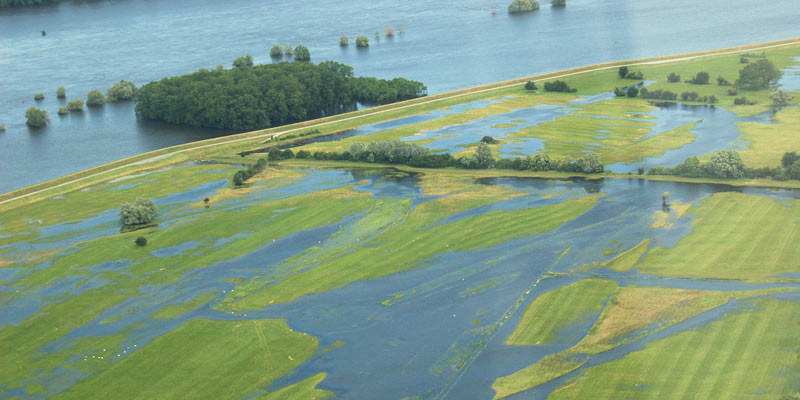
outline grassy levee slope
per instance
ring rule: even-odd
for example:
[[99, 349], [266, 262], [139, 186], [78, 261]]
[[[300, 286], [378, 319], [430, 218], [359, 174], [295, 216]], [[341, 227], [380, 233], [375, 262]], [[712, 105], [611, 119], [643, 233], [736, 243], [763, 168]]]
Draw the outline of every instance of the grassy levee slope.
[[634, 266], [644, 273], [660, 275], [705, 278], [737, 279], [752, 281], [764, 281], [775, 280], [778, 274], [800, 272], [800, 225], [796, 224], [800, 200], [778, 200], [766, 197], [730, 192], [717, 193], [702, 200], [700, 207], [693, 207], [686, 213], [693, 217], [691, 233], [679, 241], [674, 248], [654, 247]]
[[800, 391], [800, 343], [796, 338], [797, 316], [800, 311], [800, 303], [793, 301], [753, 300], [749, 306], [698, 329], [683, 332], [647, 344], [644, 349], [629, 354], [617, 360], [591, 367], [551, 394], [548, 399], [574, 399], [578, 398], [609, 399], [631, 398], [642, 399], [686, 399], [690, 398], [723, 399], [776, 399], [783, 395]]
[[51, 398], [58, 399], [155, 399], [159, 398], [206, 399], [241, 398], [255, 392], [300, 364], [314, 353], [318, 345], [317, 340], [311, 336], [293, 331], [281, 320], [218, 321], [198, 319], [187, 322], [141, 349], [111, 364], [104, 370], [72, 386], [66, 391]]

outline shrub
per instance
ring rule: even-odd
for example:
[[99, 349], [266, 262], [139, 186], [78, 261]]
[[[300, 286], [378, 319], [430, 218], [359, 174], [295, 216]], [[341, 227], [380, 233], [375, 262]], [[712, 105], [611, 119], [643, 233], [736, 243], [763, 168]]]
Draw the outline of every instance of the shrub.
[[57, 98], [65, 98], [66, 96], [66, 91], [65, 87], [61, 86], [59, 87], [58, 87], [56, 92], [57, 96]]
[[123, 79], [118, 83], [112, 85], [107, 91], [106, 97], [109, 102], [123, 101], [127, 101], [132, 100], [136, 97], [137, 93], [136, 85], [132, 82]]
[[508, 7], [508, 12], [513, 14], [518, 13], [530, 12], [539, 8], [539, 4], [538, 0], [513, 0]]
[[731, 84], [728, 80], [721, 76], [718, 76], [717, 78], [717, 82], [719, 86], [730, 86]]
[[[277, 45], [272, 46], [269, 53], [271, 58], [281, 58], [283, 55], [283, 49], [281, 45], [275, 44]], [[343, 37], [346, 39], [346, 36]]]
[[58, 109], [57, 113], [60, 115], [65, 115], [69, 112], [68, 111], [65, 107], [61, 106]]
[[528, 80], [524, 86], [525, 90], [527, 90], [534, 91], [538, 89], [534, 82]]
[[544, 87], [545, 91], [558, 92], [577, 92], [577, 88], [570, 88], [566, 82], [557, 80], [550, 82], [545, 82]]
[[309, 151], [305, 150], [299, 150], [295, 157], [298, 159], [306, 159], [311, 158], [311, 154]]
[[4, 124], [0, 124], [0, 132], [5, 132], [6, 129]]
[[647, 99], [669, 100], [673, 101], [677, 99], [677, 93], [666, 90], [656, 89], [658, 90], [651, 91], [646, 88], [642, 88], [640, 91], [640, 97]]
[[134, 203], [125, 203], [121, 206], [119, 215], [122, 223], [125, 225], [140, 225], [150, 223], [155, 217], [157, 213], [157, 208], [155, 204], [151, 199], [143, 198], [137, 198]]
[[347, 35], [342, 35], [339, 40], [340, 47], [341, 46], [348, 46], [349, 42]]
[[626, 79], [640, 80], [643, 79], [643, 73], [640, 71], [636, 71], [638, 72], [630, 72], [625, 76], [625, 80]]
[[67, 104], [67, 109], [70, 111], [81, 111], [83, 110], [84, 102], [82, 99], [72, 99], [74, 100], [70, 100]]
[[44, 97], [43, 93], [36, 93], [34, 96], [34, 100], [37, 101], [43, 100], [44, 98]]
[[358, 35], [356, 39], [356, 46], [360, 48], [368, 47], [369, 45], [369, 38], [364, 35]]
[[88, 106], [102, 106], [105, 102], [105, 98], [102, 92], [96, 89], [92, 89], [88, 94], [86, 104]]
[[25, 114], [26, 120], [26, 125], [36, 128], [45, 126], [49, 117], [47, 111], [39, 109], [35, 107], [31, 107], [27, 109]]
[[135, 244], [138, 246], [146, 246], [147, 242], [147, 239], [144, 237], [140, 236], [135, 240]]
[[639, 94], [639, 90], [635, 87], [632, 86], [628, 88], [627, 93], [626, 93], [628, 97], [635, 97]]
[[679, 83], [680, 81], [680, 75], [673, 72], [671, 72], [668, 76], [667, 78], [669, 83]]
[[377, 29], [374, 33], [374, 36], [376, 40], [379, 40], [380, 38], [380, 33]]
[[299, 45], [295, 47], [294, 52], [293, 51], [295, 61], [309, 61], [310, 59], [310, 52], [306, 46], [302, 45]]
[[386, 37], [393, 37], [394, 35], [394, 28], [390, 26], [389, 26], [385, 28], [384, 33]]
[[687, 83], [696, 84], [708, 84], [710, 79], [710, 75], [706, 72], [698, 72], [692, 79], [687, 81]]
[[771, 94], [770, 97], [772, 100], [774, 105], [779, 108], [782, 108], [791, 104], [792, 104], [794, 98], [789, 92], [782, 90], [777, 90]]
[[233, 63], [233, 67], [238, 68], [246, 67], [250, 67], [254, 65], [252, 56], [249, 54], [245, 55], [247, 56], [241, 56], [236, 58]]

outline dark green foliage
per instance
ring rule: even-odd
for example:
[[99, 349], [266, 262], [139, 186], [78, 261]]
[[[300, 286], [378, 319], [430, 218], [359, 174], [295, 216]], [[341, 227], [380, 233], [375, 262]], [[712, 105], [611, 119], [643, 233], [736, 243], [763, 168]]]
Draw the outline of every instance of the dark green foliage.
[[367, 36], [363, 35], [358, 35], [355, 41], [356, 43], [356, 47], [362, 48], [370, 46], [369, 45], [369, 40]]
[[667, 78], [669, 83], [679, 83], [680, 81], [680, 75], [673, 72], [671, 72], [668, 76]]
[[619, 67], [618, 72], [619, 77], [621, 78], [625, 78], [627, 75], [629, 70], [627, 66], [621, 66], [623, 67]]
[[57, 98], [65, 98], [66, 96], [66, 91], [65, 87], [61, 86], [59, 87], [58, 87], [56, 92], [57, 96]]
[[119, 214], [121, 221], [124, 225], [140, 225], [150, 223], [155, 217], [157, 213], [157, 208], [155, 204], [151, 199], [141, 198], [137, 198], [135, 203], [126, 203], [121, 206]]
[[524, 86], [525, 90], [533, 91], [538, 90], [538, 88], [533, 81], [527, 81], [525, 85]]
[[770, 88], [776, 86], [782, 76], [782, 72], [770, 61], [766, 59], [761, 59], [756, 62], [749, 64], [740, 71], [740, 76], [736, 83], [740, 88], [752, 90], [756, 90]]
[[307, 47], [303, 45], [299, 45], [297, 46], [296, 46], [293, 52], [295, 61], [309, 61], [310, 59], [310, 53]]
[[643, 78], [644, 77], [642, 72], [640, 71], [636, 71], [638, 72], [629, 72], [625, 77], [625, 79], [642, 80]]
[[534, 10], [539, 9], [539, 2], [536, 0], [513, 0], [508, 7], [508, 13], [520, 13], [529, 12]]
[[25, 114], [26, 120], [26, 124], [30, 127], [36, 128], [45, 126], [47, 122], [48, 118], [48, 112], [44, 110], [39, 109], [35, 107], [30, 107]]
[[146, 246], [147, 242], [147, 239], [144, 237], [140, 236], [135, 240], [135, 244], [138, 246]]
[[637, 174], [639, 175], [643, 175], [645, 170], [645, 168], [643, 167], [638, 167], [637, 170]]
[[298, 159], [306, 159], [311, 158], [312, 154], [309, 151], [305, 150], [301, 150], [299, 151], [298, 151], [295, 157]]
[[291, 123], [340, 112], [354, 106], [356, 101], [366, 104], [384, 104], [425, 95], [426, 88], [422, 83], [399, 78], [388, 81], [362, 77], [354, 78], [351, 66], [329, 61], [315, 65], [311, 63], [278, 63], [226, 70], [202, 71], [149, 83], [139, 89], [136, 106], [136, 115], [142, 118], [178, 124], [228, 129], [248, 130], [259, 129]]
[[699, 72], [691, 79], [687, 81], [687, 83], [696, 84], [708, 84], [710, 79], [710, 75], [706, 72]]
[[74, 100], [70, 100], [67, 104], [67, 109], [70, 111], [82, 111], [83, 109], [84, 103], [82, 99], [72, 99]]
[[103, 93], [96, 89], [95, 89], [88, 92], [87, 98], [86, 105], [91, 107], [92, 106], [100, 106], [104, 105], [105, 101], [105, 97], [104, 97]]
[[545, 91], [556, 92], [577, 92], [577, 88], [570, 88], [566, 82], [557, 80], [550, 82], [545, 82], [544, 87]]
[[745, 57], [740, 57], [740, 63], [745, 64], [749, 63], [749, 60]]
[[746, 97], [738, 97], [734, 99], [734, 105], [752, 105], [756, 104], [756, 102], [748, 100]]
[[562, 7], [566, 6], [566, 0], [551, 0], [551, 5], [555, 7]]
[[233, 65], [234, 68], [251, 67], [254, 65], [252, 56], [249, 54], [245, 55], [247, 56], [242, 56], [238, 57], [234, 60]]
[[731, 84], [728, 80], [721, 76], [719, 76], [718, 75], [717, 80], [718, 85], [723, 86], [731, 86]]
[[646, 88], [642, 88], [640, 91], [640, 98], [662, 100], [675, 101], [677, 98], [677, 93], [672, 92], [668, 90], [663, 90], [659, 89], [651, 91]]
[[44, 99], [44, 97], [43, 93], [36, 93], [34, 96], [34, 100], [39, 101]]
[[492, 137], [490, 136], [484, 136], [480, 141], [480, 142], [488, 144], [495, 144], [499, 142]]
[[786, 152], [783, 156], [781, 160], [781, 164], [784, 168], [788, 168], [794, 164], [798, 161], [800, 161], [800, 154], [799, 156], [797, 152], [791, 151], [793, 152]]
[[[263, 158], [259, 158], [256, 163], [252, 165], [245, 169], [239, 170], [234, 174], [232, 181], [235, 186], [241, 186], [251, 177], [258, 174], [263, 171], [267, 164], [267, 159]], [[274, 148], [269, 151], [276, 150], [280, 154], [281, 152], [278, 148]], [[291, 153], [290, 149], [288, 153]]]
[[281, 58], [283, 55], [283, 49], [281, 45], [276, 44], [271, 48], [269, 53], [272, 58]]
[[635, 97], [639, 94], [639, 90], [635, 87], [634, 88], [633, 86], [628, 88], [627, 93], [626, 92], [627, 97]]
[[127, 81], [123, 79], [118, 83], [111, 86], [107, 91], [106, 97], [109, 102], [123, 101], [127, 101], [132, 100], [136, 97], [137, 91], [136, 85], [132, 82]]
[[681, 99], [684, 101], [697, 101], [699, 95], [698, 93], [693, 91], [694, 92], [685, 92], [681, 93]]

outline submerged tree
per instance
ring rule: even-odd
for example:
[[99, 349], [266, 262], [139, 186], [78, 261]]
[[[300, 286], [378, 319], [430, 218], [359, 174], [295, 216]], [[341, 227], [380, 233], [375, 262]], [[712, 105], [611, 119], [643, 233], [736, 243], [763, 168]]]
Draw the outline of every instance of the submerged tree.
[[66, 91], [65, 87], [61, 86], [59, 87], [58, 87], [56, 92], [57, 96], [57, 98], [65, 98], [66, 96]]
[[132, 82], [122, 79], [120, 82], [113, 85], [108, 89], [106, 94], [107, 100], [111, 102], [122, 101], [127, 101], [132, 100], [136, 97], [137, 91], [136, 85]]
[[362, 48], [370, 46], [369, 45], [369, 40], [367, 36], [363, 35], [359, 35], [356, 39], [356, 47]]
[[297, 45], [299, 46], [296, 46], [293, 53], [294, 55], [294, 60], [297, 61], [309, 61], [310, 59], [310, 52], [306, 46], [302, 45]]
[[249, 54], [245, 55], [247, 56], [241, 56], [236, 58], [233, 63], [233, 67], [238, 68], [245, 67], [249, 67], [254, 65], [253, 61], [253, 57]]
[[530, 12], [534, 10], [539, 9], [539, 2], [536, 0], [513, 0], [508, 7], [508, 12], [513, 14], [514, 13], [521, 13]]
[[31, 107], [25, 112], [26, 122], [27, 126], [36, 128], [45, 126], [49, 117], [47, 111], [39, 109], [35, 107]]
[[669, 208], [667, 201], [669, 199], [670, 195], [670, 193], [668, 192], [664, 192], [662, 195], [662, 208], [666, 210], [667, 209]]
[[86, 104], [88, 106], [102, 106], [105, 102], [105, 98], [102, 92], [96, 89], [92, 89], [88, 94]]
[[347, 35], [342, 35], [339, 40], [340, 47], [341, 46], [348, 46], [349, 42]]
[[272, 58], [281, 58], [283, 55], [283, 47], [277, 44], [271, 48], [269, 53]]

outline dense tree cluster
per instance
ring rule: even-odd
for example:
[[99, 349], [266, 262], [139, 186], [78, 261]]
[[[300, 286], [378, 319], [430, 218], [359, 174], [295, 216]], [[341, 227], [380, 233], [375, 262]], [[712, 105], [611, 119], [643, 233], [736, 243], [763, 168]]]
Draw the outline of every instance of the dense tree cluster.
[[566, 82], [557, 80], [550, 82], [544, 82], [544, 90], [552, 92], [577, 92], [577, 88], [571, 88]]
[[695, 101], [704, 102], [712, 104], [717, 103], [718, 99], [714, 96], [700, 96], [697, 92], [694, 91], [690, 92], [681, 92], [681, 99], [684, 101]]
[[527, 81], [524, 86], [525, 91], [526, 90], [533, 91], [538, 90], [538, 88], [534, 82], [532, 81]]
[[127, 81], [123, 79], [118, 83], [111, 86], [107, 91], [106, 97], [109, 102], [124, 101], [132, 100], [136, 97], [137, 91], [136, 85], [132, 82]]
[[650, 91], [646, 88], [642, 88], [639, 94], [641, 98], [650, 99], [664, 100], [671, 101], [675, 101], [677, 98], [677, 93], [672, 92], [668, 90], [663, 90], [659, 89]]
[[35, 107], [31, 107], [26, 110], [25, 116], [26, 118], [26, 124], [30, 127], [42, 127], [46, 125], [48, 118], [48, 112], [44, 110], [39, 109]]
[[151, 199], [143, 198], [137, 198], [134, 203], [125, 203], [121, 206], [119, 214], [121, 221], [125, 225], [140, 225], [150, 223], [155, 217], [157, 213], [157, 208], [155, 204]]
[[235, 186], [240, 186], [251, 177], [261, 172], [265, 167], [267, 163], [267, 159], [261, 158], [257, 160], [256, 164], [252, 165], [245, 169], [239, 170], [234, 174], [232, 181]]
[[508, 9], [508, 13], [520, 13], [529, 12], [534, 10], [539, 9], [539, 4], [538, 0], [514, 0], [509, 4]]
[[752, 105], [756, 104], [756, 102], [750, 100], [743, 96], [742, 97], [738, 97], [733, 100], [734, 105]]
[[737, 86], [744, 89], [755, 90], [770, 88], [775, 87], [783, 74], [772, 62], [766, 59], [761, 59], [754, 63], [750, 63], [741, 70], [737, 82]]
[[233, 62], [233, 67], [235, 68], [250, 67], [254, 65], [253, 58], [250, 54], [246, 54], [248, 55], [237, 57]]
[[352, 68], [344, 64], [328, 61], [316, 65], [309, 63], [279, 63], [243, 68], [208, 70], [202, 69], [198, 72], [149, 83], [141, 87], [137, 97], [136, 114], [142, 118], [186, 125], [230, 129], [258, 129], [306, 120], [314, 117], [336, 113], [353, 107], [357, 101], [366, 104], [384, 104], [426, 95], [426, 87], [421, 83], [400, 78], [385, 80], [353, 76]]
[[773, 168], [768, 167], [756, 168], [748, 168], [742, 161], [737, 151], [733, 150], [723, 150], [714, 154], [709, 163], [701, 164], [698, 157], [689, 157], [682, 163], [672, 168], [654, 167], [647, 172], [651, 175], [669, 175], [696, 178], [736, 179], [745, 178], [753, 179], [758, 178], [773, 178], [777, 180], [795, 179], [800, 181], [800, 156], [795, 152], [786, 152], [782, 158], [780, 166]]

